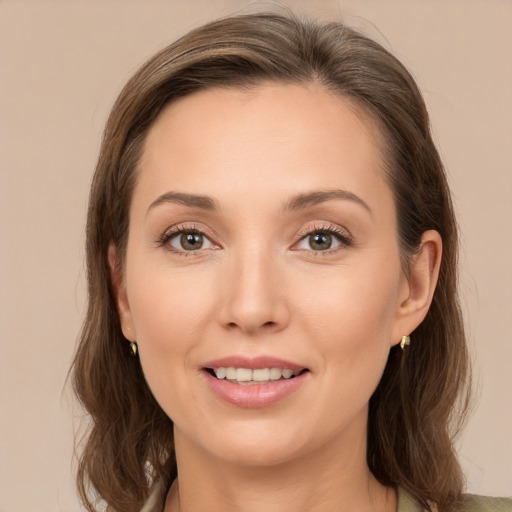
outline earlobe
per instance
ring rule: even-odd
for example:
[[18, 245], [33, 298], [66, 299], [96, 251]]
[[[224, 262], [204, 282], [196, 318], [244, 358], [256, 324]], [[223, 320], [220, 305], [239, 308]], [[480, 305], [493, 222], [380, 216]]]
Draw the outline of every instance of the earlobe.
[[404, 335], [408, 335], [423, 321], [430, 307], [438, 279], [442, 255], [442, 239], [437, 231], [429, 230], [422, 235], [419, 251], [412, 257], [407, 278], [407, 292], [405, 297], [401, 298], [398, 308], [393, 337], [392, 344], [398, 344]]
[[126, 339], [133, 342], [136, 340], [132, 317], [124, 283], [122, 269], [119, 261], [117, 257], [117, 249], [115, 245], [111, 243], [108, 250], [108, 259], [110, 267], [112, 284], [116, 300], [117, 309], [123, 334]]

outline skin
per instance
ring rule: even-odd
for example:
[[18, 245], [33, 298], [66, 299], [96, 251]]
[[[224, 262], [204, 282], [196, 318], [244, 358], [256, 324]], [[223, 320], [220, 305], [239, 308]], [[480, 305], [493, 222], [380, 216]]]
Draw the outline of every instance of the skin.
[[[149, 130], [131, 205], [129, 235], [124, 269], [116, 266], [115, 246], [109, 250], [122, 328], [126, 339], [137, 342], [141, 364], [153, 394], [174, 423], [179, 477], [169, 492], [165, 511], [268, 511], [396, 511], [396, 494], [376, 481], [366, 465], [366, 430], [369, 399], [383, 373], [390, 347], [414, 330], [426, 315], [436, 283], [441, 255], [441, 241], [437, 232], [427, 231], [406, 275], [402, 269], [398, 247], [394, 198], [383, 174], [379, 132], [371, 120], [346, 99], [332, 95], [317, 85], [262, 84], [249, 90], [211, 89], [190, 95], [168, 106]], [[217, 398], [206, 384], [202, 369], [206, 361], [233, 355], [269, 355], [299, 363], [310, 370], [299, 389], [278, 403], [262, 408], [241, 408]], [[358, 197], [331, 198], [299, 209], [285, 209], [293, 196], [328, 190], [343, 190]], [[211, 196], [219, 209], [214, 210], [157, 199], [170, 191]], [[179, 229], [204, 231], [203, 248], [189, 251], [180, 244]], [[333, 229], [331, 248], [313, 249], [311, 234]], [[174, 238], [162, 238], [174, 229]]]

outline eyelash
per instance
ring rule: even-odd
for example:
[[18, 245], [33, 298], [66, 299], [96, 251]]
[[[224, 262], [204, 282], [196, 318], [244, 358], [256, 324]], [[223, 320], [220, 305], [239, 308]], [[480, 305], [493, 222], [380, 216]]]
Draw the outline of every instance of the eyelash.
[[[200, 252], [200, 250], [194, 251], [179, 250], [171, 246], [169, 242], [178, 235], [185, 234], [199, 234], [211, 241], [215, 237], [207, 231], [199, 228], [195, 225], [177, 225], [165, 231], [158, 241], [158, 246], [165, 246], [170, 251], [177, 255], [186, 257], [193, 255], [194, 252]], [[211, 244], [216, 245], [212, 241]]]
[[[301, 249], [293, 249], [297, 251], [306, 251], [313, 254], [316, 257], [324, 255], [328, 255], [338, 251], [342, 248], [347, 248], [353, 245], [353, 239], [349, 233], [335, 226], [322, 224], [315, 224], [313, 228], [309, 227], [298, 233], [299, 238], [298, 242], [294, 243], [295, 246], [315, 233], [326, 233], [333, 236], [339, 242], [340, 246], [330, 249], [325, 250]], [[164, 246], [170, 251], [180, 256], [191, 256], [195, 252], [199, 252], [202, 250], [190, 251], [180, 250], [173, 247], [168, 243], [175, 237], [182, 234], [198, 234], [203, 236], [209, 240], [213, 245], [217, 245], [211, 240], [215, 237], [206, 230], [198, 228], [196, 225], [177, 225], [164, 232], [158, 241], [158, 246]]]
[[[312, 249], [307, 250], [308, 253], [312, 253], [316, 257], [325, 256], [337, 252], [343, 248], [347, 248], [353, 246], [353, 240], [351, 235], [347, 231], [329, 224], [315, 224], [311, 230], [310, 226], [299, 233], [299, 241], [293, 245], [297, 245], [310, 236], [316, 233], [325, 233], [331, 235], [339, 242], [340, 246], [322, 251], [316, 251]], [[300, 248], [295, 250], [301, 250]]]

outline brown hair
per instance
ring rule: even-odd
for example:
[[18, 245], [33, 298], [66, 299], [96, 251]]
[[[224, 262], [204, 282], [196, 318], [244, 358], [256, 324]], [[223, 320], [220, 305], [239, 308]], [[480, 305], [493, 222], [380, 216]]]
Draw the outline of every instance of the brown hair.
[[154, 56], [130, 79], [117, 100], [108, 119], [91, 190], [87, 224], [88, 309], [73, 366], [73, 382], [77, 396], [93, 420], [79, 462], [77, 481], [81, 498], [90, 512], [96, 510], [90, 487], [109, 505], [109, 511], [138, 512], [156, 481], [162, 483], [162, 500], [176, 474], [171, 421], [152, 397], [137, 359], [130, 356], [127, 342], [120, 329], [107, 254], [111, 241], [117, 246], [121, 267], [126, 244], [129, 220], [128, 212], [139, 160], [148, 130], [166, 104], [205, 87], [249, 87], [265, 81], [305, 84], [315, 82], [357, 104], [373, 118], [383, 134], [386, 174], [395, 198], [398, 220], [398, 235], [404, 266], [418, 247], [424, 231], [437, 229], [443, 240], [443, 256], [438, 284], [428, 315], [412, 335], [414, 342], [403, 356], [398, 346], [391, 349], [383, 377], [370, 400], [367, 455], [368, 466], [382, 484], [404, 487], [426, 507], [435, 502], [440, 512], [452, 510], [461, 497], [463, 480], [453, 445], [453, 435], [461, 423], [468, 402], [468, 362], [464, 332], [457, 296], [457, 231], [448, 187], [442, 164], [431, 137], [427, 109], [415, 82], [403, 65], [380, 45], [341, 23], [318, 23], [272, 13], [264, 13], [224, 18], [192, 31]]

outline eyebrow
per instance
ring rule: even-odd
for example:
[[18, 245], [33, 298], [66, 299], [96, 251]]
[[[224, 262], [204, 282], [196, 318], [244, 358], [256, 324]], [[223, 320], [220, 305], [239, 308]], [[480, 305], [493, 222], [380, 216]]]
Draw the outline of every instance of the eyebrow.
[[206, 210], [215, 210], [219, 209], [216, 201], [212, 198], [208, 196], [177, 192], [168, 192], [163, 194], [153, 201], [148, 208], [148, 213], [152, 209], [162, 204], [169, 203], [173, 203], [180, 204], [191, 207], [194, 207]]
[[332, 200], [345, 200], [354, 202], [362, 207], [372, 215], [372, 211], [368, 204], [358, 196], [349, 191], [338, 189], [333, 190], [327, 190], [315, 191], [308, 193], [299, 194], [291, 198], [286, 204], [285, 209], [292, 211], [303, 209]]
[[[333, 200], [345, 200], [354, 202], [368, 211], [371, 215], [372, 211], [366, 202], [353, 193], [345, 190], [336, 189], [334, 190], [324, 190], [298, 194], [289, 199], [285, 205], [285, 210], [294, 211], [303, 209]], [[161, 195], [150, 204], [148, 211], [162, 204], [169, 203], [181, 204], [186, 206], [198, 208], [211, 211], [220, 210], [216, 200], [210, 196], [176, 192], [168, 192]]]

